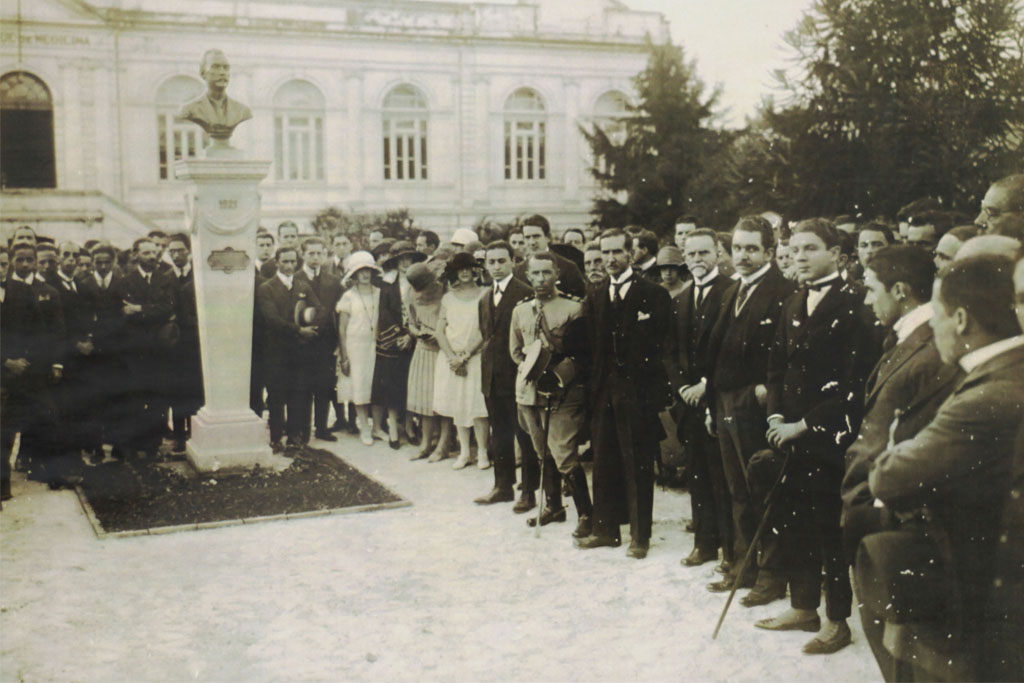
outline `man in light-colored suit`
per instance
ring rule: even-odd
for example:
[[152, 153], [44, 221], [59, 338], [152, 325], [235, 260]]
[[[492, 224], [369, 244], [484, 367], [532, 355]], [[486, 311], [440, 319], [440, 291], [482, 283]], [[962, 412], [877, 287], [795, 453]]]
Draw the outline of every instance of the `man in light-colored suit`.
[[875, 460], [869, 475], [870, 492], [889, 509], [897, 513], [927, 507], [934, 522], [946, 534], [956, 590], [934, 598], [946, 601], [955, 618], [946, 623], [886, 624], [885, 645], [896, 658], [913, 663], [914, 677], [974, 679], [980, 663], [976, 657], [985, 633], [985, 605], [994, 582], [994, 554], [999, 542], [1000, 515], [1010, 487], [1014, 440], [1024, 417], [1024, 337], [1014, 313], [1013, 263], [998, 256], [980, 256], [955, 263], [941, 273], [934, 286], [932, 327], [939, 354], [945, 363], [958, 364], [967, 374], [940, 408], [933, 421], [911, 439], [890, 447]]

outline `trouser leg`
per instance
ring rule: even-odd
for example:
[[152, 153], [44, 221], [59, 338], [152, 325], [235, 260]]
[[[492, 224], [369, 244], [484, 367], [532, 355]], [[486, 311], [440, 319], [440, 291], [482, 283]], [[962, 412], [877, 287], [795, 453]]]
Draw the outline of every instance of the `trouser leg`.
[[494, 474], [494, 487], [504, 490], [511, 490], [515, 483], [515, 466], [514, 441], [516, 437], [517, 417], [517, 407], [513, 396], [486, 396], [485, 400], [488, 412], [490, 432], [488, 452], [493, 464]]

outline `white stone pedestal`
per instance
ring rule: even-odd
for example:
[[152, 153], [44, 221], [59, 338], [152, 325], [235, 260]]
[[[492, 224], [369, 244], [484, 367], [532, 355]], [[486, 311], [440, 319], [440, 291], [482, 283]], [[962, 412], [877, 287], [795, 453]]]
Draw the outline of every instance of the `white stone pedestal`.
[[249, 409], [249, 393], [254, 293], [255, 284], [253, 254], [260, 213], [260, 198], [257, 187], [269, 170], [270, 162], [240, 159], [240, 151], [229, 148], [209, 148], [206, 158], [184, 159], [175, 164], [176, 178], [190, 182], [186, 195], [186, 221], [192, 240], [192, 251], [206, 404], [192, 420], [192, 436], [188, 443], [187, 458], [200, 471], [251, 468], [256, 465], [271, 467], [274, 460], [269, 446], [266, 422]]

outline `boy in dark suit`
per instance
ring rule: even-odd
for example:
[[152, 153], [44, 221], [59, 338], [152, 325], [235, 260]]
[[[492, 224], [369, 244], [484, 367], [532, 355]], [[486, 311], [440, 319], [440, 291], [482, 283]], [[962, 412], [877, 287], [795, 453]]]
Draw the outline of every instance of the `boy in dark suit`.
[[664, 288], [635, 275], [630, 266], [631, 237], [622, 230], [609, 230], [601, 235], [601, 250], [610, 279], [609, 287], [592, 291], [585, 301], [583, 317], [590, 321], [593, 365], [591, 390], [593, 403], [591, 415], [594, 455], [592, 535], [577, 541], [577, 546], [584, 549], [621, 545], [620, 524], [629, 521], [631, 536], [629, 556], [638, 559], [646, 558], [651, 534], [653, 497], [653, 462], [663, 434], [657, 414], [671, 402], [671, 390], [663, 361], [666, 341], [671, 333], [671, 298]]
[[[851, 613], [852, 599], [848, 564], [842, 551], [840, 486], [843, 474], [843, 454], [857, 433], [863, 411], [863, 386], [880, 353], [874, 317], [863, 301], [863, 295], [839, 277], [838, 264], [841, 248], [839, 231], [826, 219], [807, 219], [797, 225], [789, 244], [801, 290], [786, 300], [769, 360], [767, 386], [768, 440], [773, 449], [790, 451], [788, 470], [780, 495], [780, 546], [791, 588], [791, 609], [776, 617], [758, 621], [757, 626], [764, 629], [818, 631], [818, 635], [804, 646], [805, 654], [829, 654], [852, 642], [847, 620]], [[816, 611], [821, 599], [823, 566], [825, 571], [826, 621], [822, 624]]]

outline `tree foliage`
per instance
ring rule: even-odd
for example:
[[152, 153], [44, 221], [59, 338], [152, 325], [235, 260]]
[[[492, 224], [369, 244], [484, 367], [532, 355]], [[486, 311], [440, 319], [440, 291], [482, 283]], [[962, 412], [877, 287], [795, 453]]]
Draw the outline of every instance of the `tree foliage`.
[[1024, 28], [1020, 3], [1012, 0], [819, 0], [786, 39], [796, 53], [796, 70], [777, 74], [786, 98], [778, 108], [770, 103], [764, 112], [761, 148], [746, 158], [751, 161], [764, 154], [764, 166], [752, 165], [748, 180], [762, 195], [777, 192], [789, 216], [827, 215], [856, 211], [866, 214], [893, 214], [902, 205], [922, 196], [935, 196], [951, 207], [973, 209], [991, 181], [1021, 168], [1024, 151]]
[[676, 46], [651, 44], [648, 65], [634, 80], [638, 100], [618, 122], [624, 130], [624, 135], [610, 135], [599, 125], [580, 127], [597, 161], [590, 171], [604, 191], [595, 199], [593, 224], [600, 227], [619, 227], [635, 223], [661, 234], [669, 232], [677, 216], [693, 212], [709, 219], [716, 214], [716, 196], [722, 188], [722, 182], [706, 172], [712, 161], [728, 147], [729, 134], [712, 128], [718, 96], [717, 90], [705, 95], [705, 87], [696, 75], [694, 63], [684, 61], [682, 49]]
[[329, 238], [338, 233], [345, 234], [358, 243], [364, 243], [370, 232], [374, 230], [382, 230], [386, 236], [398, 239], [408, 238], [413, 221], [408, 208], [401, 208], [379, 213], [364, 213], [350, 212], [331, 206], [319, 211], [311, 221], [314, 228], [319, 234]]

